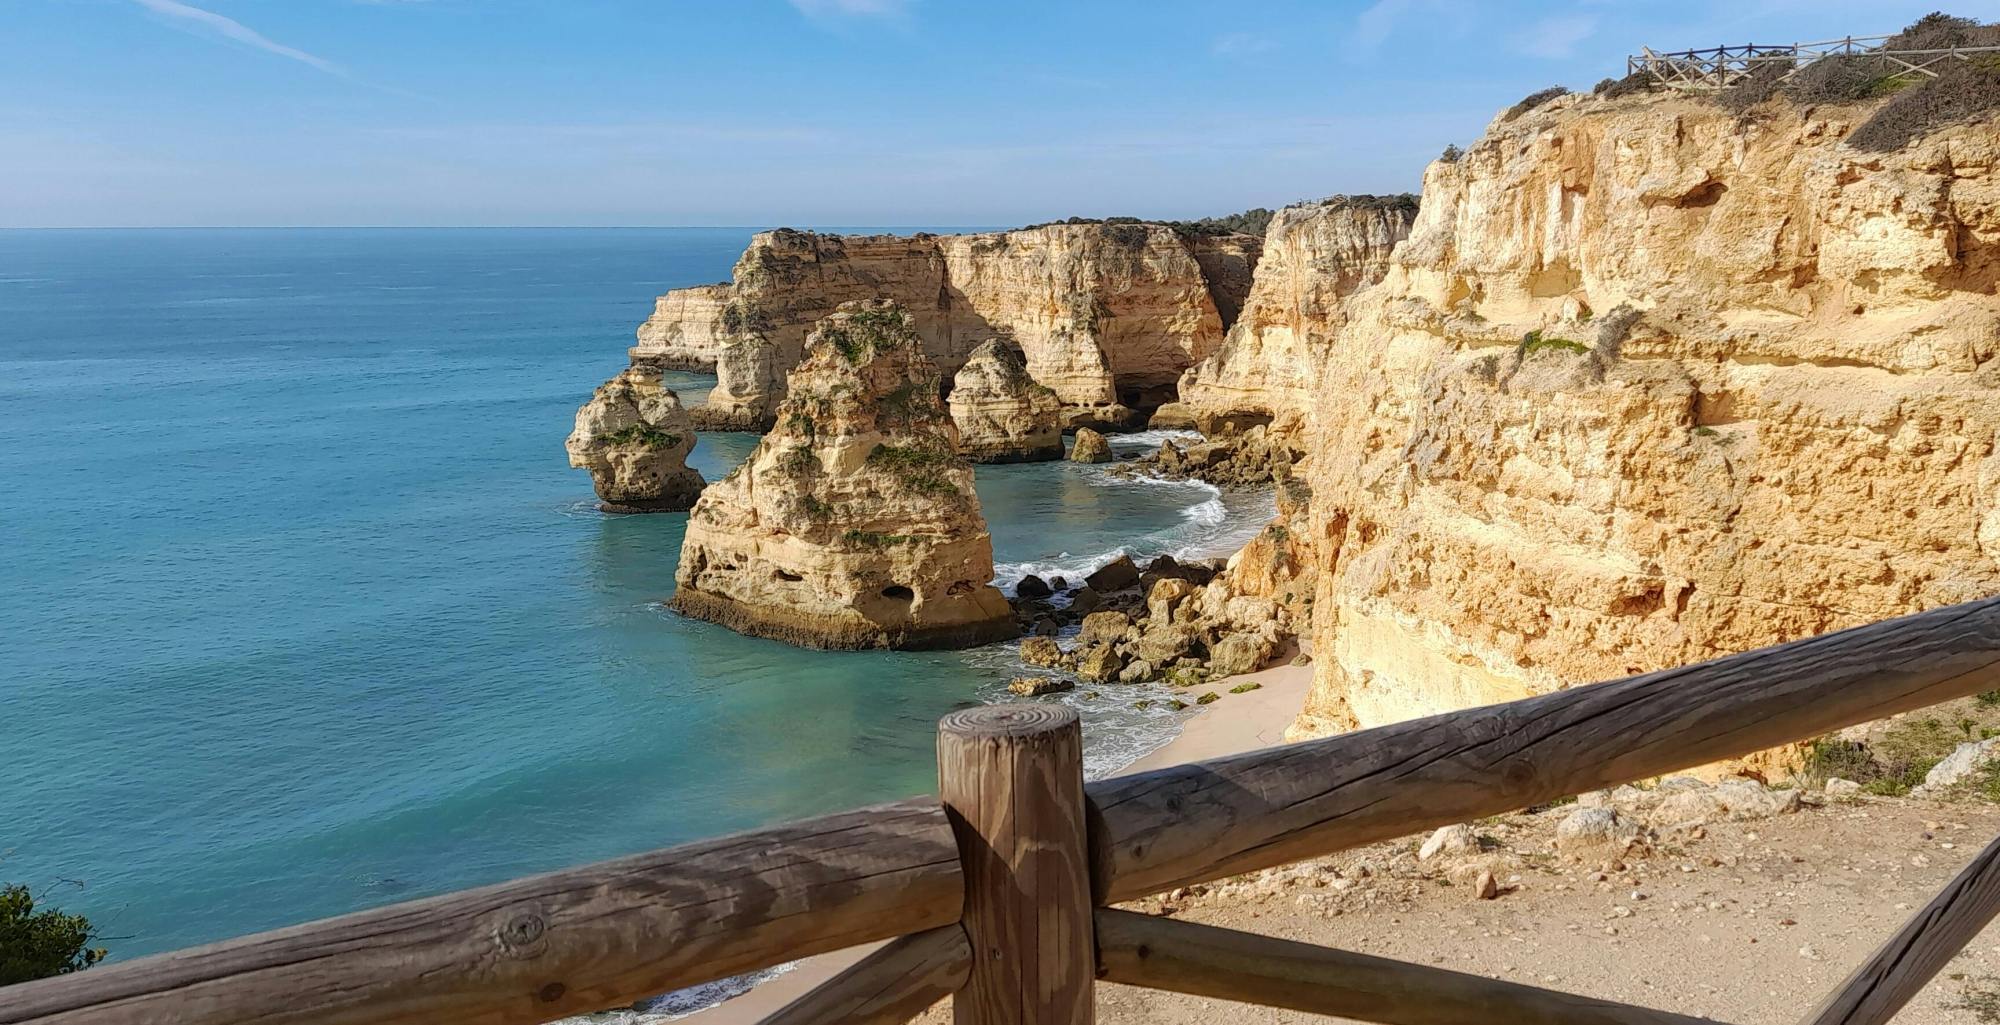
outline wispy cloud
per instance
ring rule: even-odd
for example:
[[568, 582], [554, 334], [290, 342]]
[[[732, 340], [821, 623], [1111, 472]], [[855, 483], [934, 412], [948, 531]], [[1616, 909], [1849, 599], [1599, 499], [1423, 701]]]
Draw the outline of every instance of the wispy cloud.
[[1277, 40], [1250, 32], [1231, 32], [1216, 38], [1211, 45], [1211, 51], [1214, 55], [1224, 57], [1245, 57], [1269, 52], [1278, 49]]
[[347, 77], [345, 70], [333, 63], [315, 55], [278, 42], [229, 17], [175, 0], [132, 0], [135, 4], [154, 13], [177, 20], [192, 31], [205, 31], [280, 56], [303, 63], [329, 74]]
[[1431, 27], [1439, 25], [1453, 26], [1454, 30], [1462, 29], [1471, 22], [1470, 14], [1458, 0], [1377, 0], [1357, 16], [1351, 41], [1361, 50], [1375, 50], [1414, 16], [1424, 16]]
[[1509, 37], [1509, 44], [1512, 49], [1526, 55], [1548, 59], [1565, 59], [1573, 56], [1577, 45], [1592, 35], [1597, 27], [1597, 16], [1582, 14], [1548, 16]]
[[843, 17], [854, 18], [896, 18], [906, 13], [913, 0], [790, 0], [793, 6], [808, 17], [817, 18]]

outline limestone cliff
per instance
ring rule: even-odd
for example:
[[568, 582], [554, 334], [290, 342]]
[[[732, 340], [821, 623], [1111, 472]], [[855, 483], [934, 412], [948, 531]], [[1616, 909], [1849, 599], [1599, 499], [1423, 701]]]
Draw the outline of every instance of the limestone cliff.
[[672, 608], [746, 633], [821, 648], [906, 648], [970, 646], [1015, 635], [1013, 611], [991, 582], [994, 572], [991, 542], [952, 421], [943, 408], [938, 370], [921, 349], [915, 319], [894, 302], [851, 302], [820, 322], [805, 345], [806, 357], [792, 372], [774, 425], [742, 467], [708, 489], [689, 517]]
[[[1862, 153], [1841, 141], [1871, 108], [1768, 104], [1744, 117], [1689, 98], [1570, 96], [1494, 124], [1460, 159], [1428, 168], [1420, 215], [1379, 283], [1348, 298], [1336, 339], [1319, 365], [1311, 417], [1310, 538], [1317, 567], [1315, 688], [1294, 735], [1364, 726], [1717, 656], [2000, 591], [2000, 362], [2000, 132], [1991, 123], [1947, 128], [1891, 153]], [[1289, 259], [1274, 239], [1259, 277]]]
[[648, 365], [666, 369], [709, 372], [714, 370], [719, 354], [730, 332], [731, 318], [729, 303], [731, 296], [729, 283], [722, 283], [673, 290], [658, 297], [654, 313], [637, 330], [638, 344], [628, 351], [634, 365]]
[[1218, 307], [1242, 304], [1260, 247], [1255, 236], [1185, 234], [1167, 226], [1131, 223], [1077, 223], [971, 235], [843, 236], [784, 230], [759, 233], [737, 263], [731, 284], [672, 291], [661, 297], [631, 354], [634, 362], [676, 366], [714, 366], [719, 381], [706, 407], [697, 411], [700, 427], [762, 430], [784, 394], [786, 375], [802, 358], [805, 333], [814, 322], [848, 300], [894, 299], [908, 311], [923, 352], [947, 374], [956, 372], [975, 345], [998, 335], [1020, 344], [1030, 373], [1070, 407], [1097, 411], [1098, 422], [1123, 423], [1123, 405], [1155, 405], [1167, 399], [1181, 373], [1216, 350], [1226, 326]]
[[579, 409], [566, 446], [571, 466], [589, 470], [603, 510], [614, 512], [684, 511], [691, 507], [705, 484], [699, 472], [684, 465], [696, 436], [675, 392], [662, 386], [660, 370], [642, 366], [629, 368], [596, 389], [591, 401]]
[[1186, 419], [1209, 434], [1266, 422], [1278, 433], [1289, 435], [1302, 429], [1312, 398], [1311, 368], [1324, 360], [1324, 352], [1341, 323], [1341, 302], [1350, 294], [1384, 277], [1392, 250], [1408, 235], [1417, 207], [1414, 197], [1337, 196], [1324, 201], [1287, 207], [1273, 216], [1248, 295], [1220, 350], [1184, 374], [1178, 388]]
[[974, 462], [1005, 463], [1061, 459], [1065, 455], [1061, 436], [1060, 403], [1052, 390], [1033, 379], [1027, 372], [1025, 358], [1019, 346], [1010, 340], [995, 338], [976, 348], [956, 375], [949, 399], [950, 415], [959, 432], [961, 449]]

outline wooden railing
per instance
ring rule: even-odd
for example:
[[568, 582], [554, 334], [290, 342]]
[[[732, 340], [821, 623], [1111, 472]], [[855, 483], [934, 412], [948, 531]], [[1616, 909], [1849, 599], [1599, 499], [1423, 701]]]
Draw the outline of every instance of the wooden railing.
[[1647, 48], [1627, 58], [1627, 75], [1644, 72], [1655, 82], [1666, 87], [1695, 91], [1727, 88], [1763, 67], [1775, 64], [1786, 69], [1784, 79], [1816, 61], [1832, 57], [1864, 57], [1879, 60], [1890, 74], [1936, 77], [1938, 64], [1952, 60], [1964, 61], [1979, 53], [2000, 53], [2000, 46], [1973, 46], [1936, 49], [1891, 49], [1884, 46], [1891, 36], [1872, 36], [1789, 44], [1749, 44], [1660, 53]]
[[[940, 723], [940, 796], [867, 808], [335, 918], [0, 990], [0, 1023], [196, 1025], [307, 1023], [531, 1023], [623, 1005], [679, 988], [871, 941], [894, 940], [766, 1019], [773, 1025], [898, 1022], [951, 995], [959, 1025], [1082, 1025], [1092, 1020], [1094, 982], [1102, 980], [1402, 1025], [1477, 1023], [1693, 1023], [1682, 1015], [1208, 926], [1111, 910], [1110, 904], [1725, 759], [2000, 686], [2000, 598], [1963, 604], [1704, 663], [1350, 734], [1084, 784], [1078, 719], [1054, 704], [990, 706], [952, 713]], [[2000, 842], [1995, 843], [1807, 1018], [1809, 1025], [1883, 1023], [2000, 911]]]

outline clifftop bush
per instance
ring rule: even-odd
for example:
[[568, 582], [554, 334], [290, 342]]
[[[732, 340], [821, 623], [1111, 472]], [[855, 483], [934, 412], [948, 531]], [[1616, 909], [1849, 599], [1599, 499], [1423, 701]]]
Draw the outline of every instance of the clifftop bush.
[[1512, 121], [1540, 106], [1566, 95], [1568, 91], [1566, 87], [1556, 85], [1530, 94], [1508, 109], [1503, 116], [1503, 121]]
[[[1939, 128], [1989, 115], [2000, 108], [2000, 54], [1973, 55], [1967, 60], [1950, 59], [1932, 66], [1938, 76], [1925, 76], [1887, 58], [1862, 54], [1826, 56], [1794, 71], [1791, 62], [1768, 62], [1711, 98], [1720, 106], [1742, 114], [1778, 96], [1801, 106], [1854, 103], [1890, 97], [1847, 141], [1856, 148], [1873, 152], [1893, 151]], [[1956, 47], [2000, 46], [2000, 24], [1986, 25], [1974, 20], [1934, 11], [1884, 41], [1883, 50], [1946, 50]]]
[[89, 922], [84, 916], [63, 913], [56, 909], [36, 910], [35, 897], [24, 885], [0, 886], [0, 987], [82, 970], [102, 960], [106, 955], [105, 949], [89, 946], [95, 937]]

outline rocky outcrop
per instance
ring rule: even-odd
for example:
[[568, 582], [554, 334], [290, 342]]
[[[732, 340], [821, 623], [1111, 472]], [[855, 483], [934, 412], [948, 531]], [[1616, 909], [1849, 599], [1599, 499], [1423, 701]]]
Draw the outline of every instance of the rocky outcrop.
[[1326, 359], [1326, 351], [1341, 323], [1341, 303], [1349, 295], [1384, 277], [1392, 250], [1408, 234], [1418, 209], [1414, 197], [1337, 196], [1320, 202], [1289, 206], [1273, 216], [1247, 299], [1219, 351], [1188, 371], [1179, 382], [1180, 416], [1210, 435], [1264, 423], [1281, 433], [1294, 434], [1302, 430], [1312, 399], [1312, 368]]
[[[1873, 108], [1771, 104], [1747, 118], [1688, 98], [1570, 96], [1494, 124], [1460, 159], [1428, 168], [1421, 213], [1380, 284], [1349, 297], [1331, 354], [1319, 361], [1310, 429], [1316, 682], [1295, 736], [1370, 725], [1693, 662], [2000, 591], [2000, 299], [2000, 134], [1991, 123], [1947, 128], [1891, 154], [1858, 152], [1841, 141]], [[1283, 267], [1282, 245], [1271, 245], [1262, 268]]]
[[1071, 461], [1082, 463], [1103, 463], [1112, 461], [1113, 454], [1105, 437], [1097, 431], [1086, 427], [1077, 429], [1069, 457]]
[[719, 382], [698, 416], [703, 429], [764, 429], [784, 394], [787, 373], [801, 360], [807, 329], [843, 302], [879, 298], [898, 300], [910, 315], [923, 352], [946, 373], [956, 373], [975, 345], [999, 335], [1020, 344], [1031, 376], [1101, 423], [1135, 425], [1131, 406], [1148, 408], [1168, 399], [1181, 373], [1212, 353], [1223, 339], [1224, 320], [1217, 305], [1237, 305], [1260, 247], [1254, 236], [1184, 234], [1168, 226], [1131, 223], [1077, 223], [973, 235], [843, 236], [784, 230], [759, 233], [737, 263], [730, 285], [677, 290], [661, 297], [631, 356], [639, 364], [714, 367]]
[[715, 369], [718, 357], [729, 333], [731, 288], [727, 282], [674, 290], [657, 297], [654, 313], [637, 330], [638, 344], [628, 351], [634, 365], [648, 365], [665, 369], [711, 372]]
[[995, 338], [976, 347], [955, 377], [949, 400], [950, 414], [959, 432], [961, 448], [975, 463], [1027, 462], [1060, 459], [1065, 454], [1061, 437], [1060, 402], [1053, 391], [1030, 377], [1021, 348], [1009, 339]]
[[604, 511], [625, 513], [687, 510], [694, 504], [705, 484], [699, 472], [686, 466], [686, 458], [695, 443], [695, 434], [675, 392], [663, 386], [659, 369], [632, 366], [596, 389], [592, 400], [577, 411], [574, 430], [565, 443], [571, 466], [589, 470]]
[[793, 370], [774, 425], [743, 466], [708, 489], [689, 517], [672, 608], [747, 633], [818, 648], [930, 648], [971, 646], [1015, 635], [1012, 608], [990, 581], [994, 573], [991, 542], [954, 427], [941, 402], [939, 372], [922, 351], [912, 316], [892, 302], [846, 303], [819, 324], [806, 345], [806, 359]]

